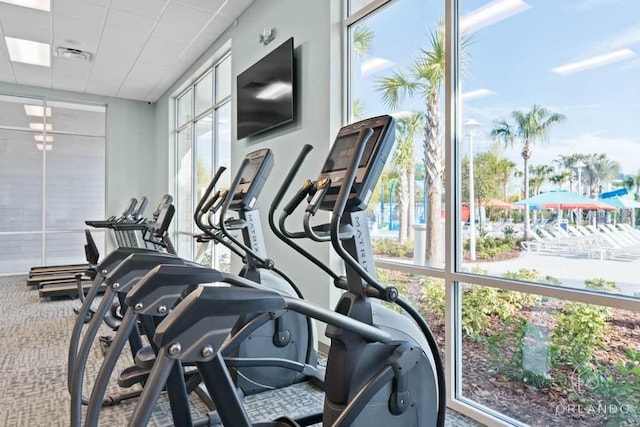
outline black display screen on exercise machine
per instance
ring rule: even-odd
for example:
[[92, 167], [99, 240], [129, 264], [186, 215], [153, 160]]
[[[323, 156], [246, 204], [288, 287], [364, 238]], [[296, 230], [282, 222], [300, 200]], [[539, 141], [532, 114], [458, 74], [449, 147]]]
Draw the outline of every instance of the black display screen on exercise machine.
[[274, 163], [271, 149], [260, 149], [247, 154], [246, 158], [249, 162], [242, 172], [242, 177], [239, 185], [234, 194], [230, 205], [230, 209], [235, 211], [253, 208], [259, 194], [263, 187], [266, 180], [272, 169]]
[[331, 185], [319, 207], [324, 210], [332, 210], [356, 146], [361, 129], [371, 128], [373, 132], [366, 145], [357, 171], [356, 178], [347, 203], [347, 211], [357, 211], [365, 209], [391, 150], [395, 139], [395, 121], [391, 116], [385, 115], [364, 120], [344, 127], [340, 130], [322, 169], [321, 175], [318, 179], [327, 178], [331, 179]]

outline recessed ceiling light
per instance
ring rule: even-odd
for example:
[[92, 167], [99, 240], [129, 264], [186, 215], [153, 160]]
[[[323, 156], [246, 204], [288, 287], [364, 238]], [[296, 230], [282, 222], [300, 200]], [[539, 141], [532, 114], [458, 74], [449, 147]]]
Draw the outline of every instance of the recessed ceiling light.
[[568, 64], [554, 68], [551, 71], [558, 74], [568, 74], [594, 68], [615, 62], [636, 56], [635, 52], [629, 49], [622, 49], [616, 51]]
[[[45, 124], [43, 123], [29, 123], [29, 128], [33, 130], [37, 130], [41, 131], [45, 130]], [[48, 123], [46, 125], [46, 129], [47, 131], [51, 131], [52, 129], [52, 124]]]
[[[33, 105], [29, 105], [25, 104], [24, 106], [25, 112], [27, 116], [42, 117], [43, 117], [45, 111], [43, 106]], [[46, 115], [47, 117], [51, 117], [51, 108], [47, 106], [46, 111]]]
[[38, 142], [53, 142], [54, 139], [52, 135], [34, 135], [34, 140]]
[[475, 31], [520, 13], [532, 7], [521, 0], [493, 0], [485, 5], [470, 12], [461, 17], [459, 23], [459, 33], [462, 35]]
[[50, 0], [0, 0], [2, 2], [11, 4], [23, 7], [36, 9], [48, 12], [50, 12]]
[[6, 43], [11, 61], [29, 64], [50, 67], [50, 44], [15, 38], [5, 36]]
[[51, 151], [53, 147], [53, 145], [51, 144], [45, 144], [37, 143], [36, 146], [38, 150], [43, 151]]

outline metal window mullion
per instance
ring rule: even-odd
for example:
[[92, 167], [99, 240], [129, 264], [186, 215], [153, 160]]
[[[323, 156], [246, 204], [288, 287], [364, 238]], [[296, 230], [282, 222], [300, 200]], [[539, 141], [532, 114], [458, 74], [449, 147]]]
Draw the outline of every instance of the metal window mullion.
[[640, 311], [640, 301], [634, 297], [617, 294], [598, 294], [579, 289], [539, 283], [525, 283], [506, 278], [465, 273], [449, 272], [444, 270], [432, 269], [410, 264], [390, 262], [386, 260], [376, 259], [376, 267], [406, 273], [439, 278], [444, 280], [478, 284], [484, 286], [489, 286], [507, 290], [533, 294], [548, 297], [608, 306], [614, 308], [626, 309], [636, 312]]
[[46, 207], [47, 199], [46, 195], [47, 185], [47, 157], [46, 153], [47, 137], [46, 129], [47, 121], [47, 106], [46, 99], [42, 99], [43, 111], [43, 129], [41, 133], [43, 135], [42, 166], [42, 188], [41, 192], [42, 200], [41, 199], [42, 206], [41, 229], [42, 234], [41, 243], [41, 255], [42, 265], [46, 265], [46, 217], [47, 211]]
[[445, 0], [445, 75], [444, 79], [445, 91], [445, 172], [447, 185], [445, 199], [446, 220], [445, 225], [445, 270], [447, 277], [445, 281], [445, 314], [445, 344], [447, 385], [448, 389], [447, 397], [448, 403], [456, 399], [460, 393], [462, 373], [461, 288], [453, 273], [457, 267], [459, 258], [457, 254], [458, 240], [458, 232], [457, 219], [459, 215], [456, 208], [456, 203], [459, 199], [457, 158], [458, 126], [459, 105], [458, 101], [459, 73], [457, 25], [458, 0]]
[[[372, 14], [380, 9], [389, 5], [397, 1], [398, 0], [374, 0], [367, 4], [357, 11], [345, 18], [342, 24], [347, 27], [368, 16]], [[348, 15], [348, 4], [345, 9], [345, 15]], [[348, 0], [344, 1], [348, 3]]]
[[[196, 170], [197, 165], [196, 148], [196, 123], [195, 119], [196, 107], [196, 81], [192, 85], [192, 102], [191, 111], [192, 115], [191, 134], [191, 148], [192, 159], [190, 175], [191, 175], [191, 196], [192, 196], [190, 208], [193, 208], [196, 194], [196, 179], [197, 175]], [[190, 258], [192, 258], [195, 250], [195, 241], [194, 239], [190, 241]], [[194, 226], [193, 221], [189, 221], [189, 230], [192, 235]], [[205, 72], [203, 76], [207, 73]]]

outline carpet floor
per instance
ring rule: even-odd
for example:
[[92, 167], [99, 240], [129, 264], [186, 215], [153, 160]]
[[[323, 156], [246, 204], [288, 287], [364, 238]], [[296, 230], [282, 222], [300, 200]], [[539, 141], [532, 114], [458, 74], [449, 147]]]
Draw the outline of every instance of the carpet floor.
[[[0, 357], [0, 426], [69, 426], [69, 395], [67, 389], [67, 355], [69, 339], [75, 318], [73, 308], [79, 306], [79, 302], [67, 299], [53, 300], [39, 298], [37, 290], [25, 286], [26, 276], [0, 277], [0, 342], [4, 345]], [[293, 418], [322, 410], [324, 394], [307, 382], [293, 386], [246, 397], [244, 403], [252, 422], [268, 421], [285, 414]], [[126, 426], [138, 400], [134, 399], [117, 406], [102, 408], [100, 426]], [[88, 395], [103, 358], [97, 342], [93, 349], [86, 369], [84, 391]], [[149, 426], [164, 426], [173, 425], [167, 398], [163, 395], [158, 402]], [[475, 422], [452, 411], [448, 411], [446, 426], [478, 426]], [[207, 409], [195, 393], [192, 397], [192, 414], [202, 414]], [[115, 372], [132, 365], [131, 356], [126, 348]], [[108, 394], [121, 392], [113, 376]], [[99, 334], [108, 335], [112, 332], [104, 325]]]

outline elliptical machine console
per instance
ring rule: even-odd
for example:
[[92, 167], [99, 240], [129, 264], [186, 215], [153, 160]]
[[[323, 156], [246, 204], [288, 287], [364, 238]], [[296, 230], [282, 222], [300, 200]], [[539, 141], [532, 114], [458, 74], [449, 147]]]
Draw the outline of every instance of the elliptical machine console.
[[233, 210], [250, 209], [254, 207], [258, 195], [261, 191], [273, 167], [274, 163], [272, 151], [268, 149], [260, 149], [248, 154], [245, 158], [248, 163], [244, 170], [238, 186], [233, 195], [229, 209]]
[[339, 132], [317, 181], [320, 182], [324, 179], [329, 179], [330, 183], [325, 196], [320, 205], [320, 209], [332, 211], [334, 207], [340, 189], [344, 182], [345, 174], [357, 145], [358, 139], [362, 131], [371, 130], [371, 134], [365, 146], [363, 155], [356, 172], [356, 176], [349, 195], [346, 208], [351, 211], [361, 210], [365, 209], [372, 194], [375, 186], [384, 167], [385, 162], [393, 146], [395, 135], [392, 116], [382, 116], [343, 127]]

